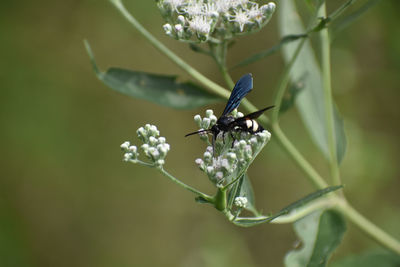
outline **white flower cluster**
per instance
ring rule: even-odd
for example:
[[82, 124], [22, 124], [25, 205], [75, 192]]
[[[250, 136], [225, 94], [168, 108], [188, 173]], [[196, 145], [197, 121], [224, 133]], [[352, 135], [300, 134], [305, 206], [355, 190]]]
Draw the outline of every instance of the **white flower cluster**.
[[236, 197], [234, 201], [235, 206], [236, 206], [240, 208], [245, 208], [247, 206], [248, 200], [246, 197]]
[[[266, 130], [255, 134], [251, 134], [244, 132], [234, 133], [236, 139], [233, 144], [233, 146], [225, 140], [217, 139], [216, 143], [216, 147], [229, 147], [226, 149], [220, 149], [221, 153], [219, 155], [215, 155], [212, 146], [208, 146], [202, 158], [195, 159], [195, 162], [203, 172], [205, 172], [212, 182], [217, 185], [221, 185], [225, 182], [229, 182], [238, 176], [243, 168], [246, 168], [266, 144], [270, 140], [271, 134]], [[206, 116], [202, 119], [200, 115], [196, 115], [194, 119], [200, 129], [209, 129], [217, 120], [212, 110], [206, 110]], [[243, 114], [235, 110], [231, 113], [235, 117], [243, 117]], [[203, 140], [208, 138], [206, 135], [200, 136]]]
[[[158, 167], [162, 167], [165, 162], [165, 158], [167, 154], [170, 149], [170, 145], [166, 141], [165, 137], [159, 137], [160, 133], [155, 125], [146, 124], [144, 127], [140, 127], [137, 131], [137, 135], [144, 143], [141, 147], [145, 155], [154, 165]], [[124, 161], [137, 163], [139, 154], [136, 146], [131, 146], [129, 142], [127, 141], [121, 145], [121, 147], [125, 153], [124, 156]]]
[[208, 146], [205, 153], [203, 155], [203, 159], [199, 158], [194, 161], [204, 173], [205, 172], [209, 178], [214, 184], [218, 185], [222, 185], [225, 180], [224, 178], [229, 176], [235, 172], [237, 168], [237, 155], [233, 152], [229, 152], [225, 154], [221, 155], [217, 157], [213, 157], [213, 148], [210, 146]]
[[[203, 118], [199, 115], [198, 114], [194, 116], [194, 120], [198, 127], [202, 130], [210, 129], [217, 121], [217, 117], [214, 115], [213, 110], [209, 109], [207, 111], [206, 109], [206, 114], [204, 118]], [[208, 140], [208, 137], [206, 133], [200, 133], [200, 137], [203, 141]]]
[[208, 41], [211, 36], [217, 39], [229, 39], [238, 34], [249, 33], [261, 28], [267, 24], [271, 17], [276, 7], [273, 2], [261, 6], [255, 2], [247, 0], [158, 0], [158, 6], [167, 23], [163, 27], [166, 34], [179, 40], [191, 41]]
[[123, 159], [124, 161], [129, 162], [137, 162], [137, 157], [138, 159], [139, 154], [137, 151], [137, 147], [133, 145], [132, 147], [129, 141], [125, 141], [124, 143], [120, 145], [121, 149], [125, 152]]

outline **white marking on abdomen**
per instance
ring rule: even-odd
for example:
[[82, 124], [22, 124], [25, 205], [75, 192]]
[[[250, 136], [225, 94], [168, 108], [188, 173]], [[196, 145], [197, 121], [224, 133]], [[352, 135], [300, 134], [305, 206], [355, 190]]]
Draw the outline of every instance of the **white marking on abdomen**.
[[252, 120], [253, 126], [253, 132], [256, 132], [257, 131], [259, 127], [257, 122], [254, 120]]
[[248, 129], [251, 129], [253, 125], [252, 120], [248, 119], [246, 121], [246, 125]]

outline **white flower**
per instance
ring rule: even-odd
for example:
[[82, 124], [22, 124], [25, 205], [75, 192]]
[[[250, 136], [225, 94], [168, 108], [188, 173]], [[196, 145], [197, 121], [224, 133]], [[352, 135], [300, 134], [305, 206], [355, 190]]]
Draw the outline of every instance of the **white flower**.
[[243, 32], [245, 24], [247, 24], [251, 23], [250, 19], [247, 12], [242, 10], [237, 10], [233, 16], [233, 19], [231, 21], [237, 22], [239, 25], [241, 33], [242, 32]]
[[205, 35], [208, 35], [211, 29], [211, 24], [212, 22], [204, 16], [194, 16], [192, 20], [189, 21], [189, 26], [192, 31]]
[[234, 203], [237, 207], [241, 208], [245, 208], [247, 205], [248, 201], [246, 197], [236, 197]]
[[204, 5], [202, 2], [198, 1], [191, 1], [183, 8], [181, 9], [190, 16], [197, 16], [202, 15], [204, 14], [203, 9], [204, 9]]
[[249, 18], [254, 20], [258, 23], [260, 24], [264, 18], [263, 13], [259, 8], [257, 3], [256, 5], [254, 5], [249, 9], [247, 13]]

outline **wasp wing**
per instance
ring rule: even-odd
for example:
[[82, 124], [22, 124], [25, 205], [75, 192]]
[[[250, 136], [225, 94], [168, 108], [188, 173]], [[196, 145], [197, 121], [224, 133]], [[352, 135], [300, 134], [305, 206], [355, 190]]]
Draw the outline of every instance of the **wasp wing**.
[[221, 116], [224, 116], [230, 113], [236, 108], [238, 107], [242, 99], [252, 90], [253, 86], [253, 80], [252, 75], [249, 73], [243, 76], [238, 80], [233, 89], [229, 98], [226, 106]]
[[275, 106], [271, 106], [264, 108], [260, 110], [246, 115], [242, 117], [238, 118], [234, 121], [232, 123], [236, 125], [237, 124], [246, 120], [251, 119], [255, 119], [259, 117], [262, 113], [269, 109], [273, 108]]

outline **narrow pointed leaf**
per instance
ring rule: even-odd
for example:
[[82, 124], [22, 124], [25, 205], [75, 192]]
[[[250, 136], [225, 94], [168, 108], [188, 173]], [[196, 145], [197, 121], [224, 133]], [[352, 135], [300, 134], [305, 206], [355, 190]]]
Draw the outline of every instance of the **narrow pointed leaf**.
[[85, 42], [86, 48], [90, 57], [93, 67], [98, 78], [109, 87], [114, 90], [129, 96], [149, 101], [161, 105], [178, 109], [191, 109], [203, 106], [216, 102], [221, 101], [222, 99], [206, 91], [200, 87], [190, 82], [181, 83], [176, 80], [176, 76], [161, 75], [142, 72], [118, 68], [110, 68], [105, 72], [101, 72], [97, 66], [91, 50], [87, 42]]
[[[325, 118], [324, 95], [321, 74], [314, 52], [309, 41], [306, 41], [298, 57], [291, 70], [291, 80], [296, 81], [304, 77], [304, 88], [297, 98], [296, 105], [303, 121], [314, 141], [326, 157], [330, 157]], [[293, 0], [280, 1], [280, 32], [282, 36], [292, 33], [300, 33], [305, 32], [301, 20], [297, 13], [295, 5]], [[336, 108], [334, 106], [334, 120], [335, 134], [337, 149], [337, 157], [339, 164], [344, 157], [346, 145], [346, 140], [344, 131], [343, 122]], [[285, 61], [289, 61], [294, 53], [299, 41], [294, 41], [284, 46], [282, 49]]]
[[277, 213], [273, 215], [269, 216], [262, 216], [245, 218], [241, 217], [234, 219], [233, 223], [239, 226], [245, 227], [249, 227], [264, 223], [267, 223], [279, 217], [280, 216], [285, 215], [289, 213], [294, 210], [306, 205], [312, 201], [321, 197], [329, 193], [337, 190], [343, 188], [343, 186], [332, 186], [312, 193], [306, 196], [301, 199], [294, 202], [282, 209]]
[[301, 240], [301, 248], [290, 252], [286, 256], [284, 262], [286, 267], [322, 267], [326, 265], [330, 256], [340, 243], [346, 230], [345, 221], [339, 213], [327, 210], [329, 211], [317, 211], [309, 215], [294, 223], [294, 229], [296, 233]]

